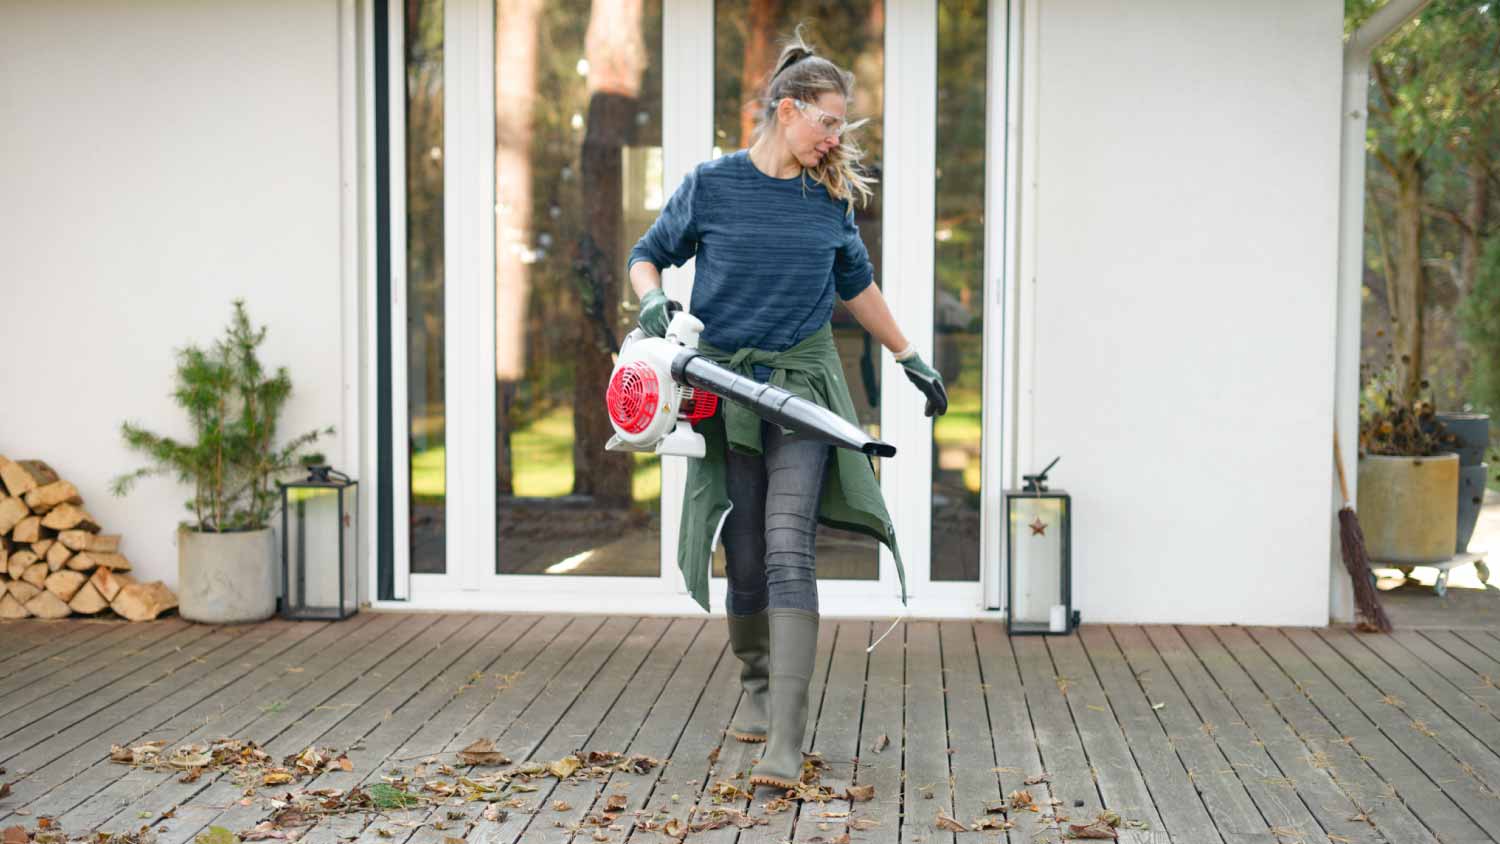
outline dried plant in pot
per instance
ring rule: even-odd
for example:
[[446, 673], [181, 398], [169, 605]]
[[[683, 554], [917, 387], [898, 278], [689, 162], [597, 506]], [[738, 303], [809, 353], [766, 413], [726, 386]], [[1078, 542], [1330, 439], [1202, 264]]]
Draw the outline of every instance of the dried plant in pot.
[[1458, 522], [1459, 455], [1453, 452], [1455, 437], [1444, 429], [1431, 402], [1422, 399], [1402, 400], [1394, 386], [1392, 369], [1373, 378], [1362, 394], [1360, 420], [1357, 505], [1370, 559], [1410, 572], [1411, 566], [1444, 562], [1454, 556]]
[[206, 351], [193, 345], [179, 350], [174, 398], [190, 417], [194, 438], [186, 442], [155, 434], [127, 421], [121, 428], [128, 447], [150, 455], [153, 465], [116, 478], [110, 487], [117, 496], [127, 494], [135, 480], [151, 475], [170, 474], [193, 487], [193, 498], [185, 504], [194, 519], [178, 523], [178, 612], [187, 619], [208, 623], [228, 623], [263, 620], [275, 613], [278, 588], [277, 548], [271, 524], [282, 499], [274, 481], [309, 464], [323, 462], [322, 454], [298, 454], [324, 434], [334, 434], [334, 427], [307, 432], [277, 447], [277, 421], [292, 391], [290, 377], [284, 367], [268, 375], [255, 352], [264, 339], [266, 328], [252, 329], [242, 300], [234, 301], [234, 316], [225, 336]]

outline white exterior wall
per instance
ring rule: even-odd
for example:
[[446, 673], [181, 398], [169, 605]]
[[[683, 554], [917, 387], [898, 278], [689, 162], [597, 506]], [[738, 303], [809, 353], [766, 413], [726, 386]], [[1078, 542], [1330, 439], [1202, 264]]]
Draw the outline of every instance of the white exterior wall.
[[1018, 314], [1023, 345], [1018, 428], [1021, 471], [1034, 472], [1061, 453], [1050, 480], [1075, 496], [1074, 600], [1085, 622], [1245, 623], [1322, 625], [1328, 621], [1339, 129], [1342, 10], [1336, 0], [1306, 1], [1047, 0], [1040, 4], [1035, 235], [1035, 278], [1021, 278], [1034, 304]]
[[[1086, 621], [1324, 624], [1328, 618], [1332, 393], [1334, 354], [1341, 7], [1335, 2], [1045, 0], [1027, 7], [1040, 16], [1029, 59], [1024, 127], [1036, 166], [1023, 174], [1021, 267], [1016, 386], [1018, 476], [1063, 455], [1051, 479], [1075, 495], [1074, 599]], [[0, 3], [0, 295], [13, 363], [1, 369], [0, 455], [45, 459], [80, 488], [87, 506], [147, 578], [177, 585], [174, 529], [192, 490], [168, 478], [147, 480], [126, 500], [108, 495], [108, 479], [143, 463], [123, 446], [118, 427], [127, 418], [174, 437], [189, 434], [186, 416], [170, 399], [175, 348], [219, 338], [240, 295], [256, 324], [270, 325], [262, 360], [290, 368], [296, 391], [281, 424], [283, 436], [337, 423], [341, 435], [320, 446], [336, 465], [361, 478], [366, 540], [375, 478], [357, 429], [373, 429], [372, 405], [361, 415], [358, 363], [370, 347], [358, 327], [371, 280], [354, 281], [351, 109], [364, 80], [351, 78], [351, 0], [262, 3]]]
[[0, 452], [13, 459], [42, 458], [78, 487], [87, 508], [108, 532], [118, 533], [139, 578], [177, 584], [175, 528], [193, 491], [170, 477], [147, 479], [125, 499], [109, 494], [109, 479], [146, 463], [123, 445], [120, 424], [128, 418], [166, 436], [189, 437], [188, 416], [172, 401], [176, 349], [192, 342], [207, 347], [228, 327], [235, 297], [245, 297], [252, 323], [270, 328], [260, 356], [268, 368], [287, 365], [295, 392], [282, 417], [282, 438], [334, 424], [339, 434], [316, 445], [338, 468], [357, 476], [357, 404], [345, 402], [359, 375], [346, 376], [343, 273], [347, 273], [348, 227], [342, 226], [341, 153], [349, 130], [341, 130], [341, 43], [348, 19], [339, 2], [8, 2], [0, 3], [0, 249], [8, 363], [1, 369]]

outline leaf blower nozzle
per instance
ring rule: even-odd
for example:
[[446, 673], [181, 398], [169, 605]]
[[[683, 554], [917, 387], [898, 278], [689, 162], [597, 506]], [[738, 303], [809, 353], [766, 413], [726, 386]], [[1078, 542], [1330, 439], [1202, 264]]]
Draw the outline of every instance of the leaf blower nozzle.
[[672, 359], [671, 372], [673, 380], [717, 395], [745, 406], [758, 416], [816, 440], [878, 457], [892, 457], [897, 453], [894, 446], [871, 436], [858, 426], [850, 423], [833, 411], [800, 397], [785, 389], [744, 377], [718, 365], [695, 350], [685, 348]]

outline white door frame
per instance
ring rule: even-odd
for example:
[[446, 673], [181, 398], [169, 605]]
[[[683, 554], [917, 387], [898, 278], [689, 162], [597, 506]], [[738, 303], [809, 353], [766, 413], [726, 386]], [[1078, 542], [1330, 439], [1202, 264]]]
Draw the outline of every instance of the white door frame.
[[[398, 597], [409, 576], [411, 600], [371, 601], [373, 606], [455, 610], [620, 611], [619, 598], [628, 596], [630, 612], [672, 614], [702, 612], [687, 595], [675, 563], [685, 458], [662, 459], [661, 571], [658, 577], [497, 575], [494, 471], [494, 111], [493, 0], [447, 0], [445, 7], [445, 312], [447, 485], [445, 574], [409, 574], [408, 501], [404, 288], [404, 127], [400, 118], [405, 76], [400, 5], [391, 3], [392, 357], [396, 523], [394, 533]], [[977, 582], [939, 582], [930, 580], [932, 420], [923, 416], [921, 395], [914, 389], [892, 389], [882, 394], [881, 436], [899, 447], [900, 457], [882, 464], [881, 483], [905, 562], [910, 616], [970, 618], [997, 616], [1002, 592], [1000, 487], [1012, 472], [1005, 421], [1014, 411], [1005, 370], [1014, 277], [1008, 244], [1016, 242], [1005, 186], [1015, 170], [1015, 146], [1006, 142], [1015, 124], [1015, 99], [1005, 89], [1018, 83], [1005, 33], [1014, 31], [1016, 11], [1004, 0], [992, 0], [989, 18], [985, 258], [985, 385], [981, 576]], [[933, 112], [937, 65], [937, 0], [905, 0], [887, 4], [883, 231], [929, 235], [884, 239], [884, 295], [919, 349], [932, 350], [936, 130]], [[663, 0], [663, 154], [667, 196], [697, 163], [713, 155], [713, 0]], [[819, 580], [820, 610], [829, 617], [902, 614], [893, 556], [881, 545], [878, 580]], [[694, 272], [692, 261], [663, 275], [668, 295], [687, 302]], [[905, 385], [899, 363], [882, 353], [882, 383]], [[710, 581], [710, 606], [724, 607], [725, 582], [717, 577]]]

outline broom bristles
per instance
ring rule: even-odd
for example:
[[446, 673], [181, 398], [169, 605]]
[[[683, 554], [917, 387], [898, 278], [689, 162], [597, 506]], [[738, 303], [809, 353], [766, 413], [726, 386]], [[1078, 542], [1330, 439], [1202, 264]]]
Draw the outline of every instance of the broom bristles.
[[1346, 505], [1339, 511], [1341, 550], [1343, 559], [1352, 579], [1357, 608], [1369, 625], [1380, 632], [1392, 632], [1392, 624], [1380, 604], [1377, 591], [1372, 581], [1370, 561], [1367, 554], [1361, 529], [1355, 511]]

